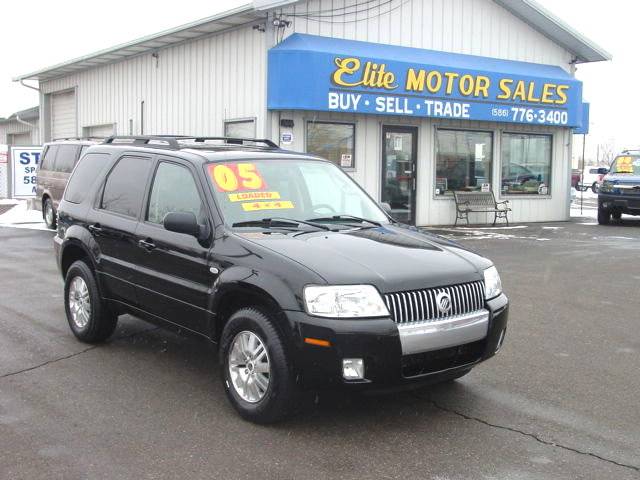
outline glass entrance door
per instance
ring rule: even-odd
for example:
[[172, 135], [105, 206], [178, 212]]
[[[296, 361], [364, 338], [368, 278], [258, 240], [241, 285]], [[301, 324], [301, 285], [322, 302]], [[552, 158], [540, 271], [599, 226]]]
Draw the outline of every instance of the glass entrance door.
[[382, 184], [381, 201], [388, 203], [391, 207], [393, 217], [400, 222], [411, 224], [415, 223], [416, 162], [417, 146], [417, 127], [383, 126], [382, 139]]

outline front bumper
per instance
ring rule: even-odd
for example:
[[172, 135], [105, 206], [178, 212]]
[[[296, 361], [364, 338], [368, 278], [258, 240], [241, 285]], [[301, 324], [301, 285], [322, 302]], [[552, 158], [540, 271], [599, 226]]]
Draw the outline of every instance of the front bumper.
[[598, 198], [598, 204], [600, 208], [611, 210], [615, 209], [627, 214], [634, 215], [640, 215], [640, 194], [615, 194], [599, 193]]
[[[506, 295], [501, 295], [485, 303], [485, 312], [479, 315], [458, 318], [450, 322], [431, 322], [409, 327], [399, 327], [391, 318], [343, 320], [312, 317], [303, 312], [287, 311], [286, 315], [294, 332], [294, 364], [300, 385], [312, 387], [343, 387], [355, 389], [381, 389], [398, 386], [431, 383], [468, 369], [493, 356], [499, 349], [504, 339], [508, 318], [508, 301]], [[361, 380], [344, 380], [342, 376], [342, 362], [343, 358], [363, 358], [365, 366], [365, 378]], [[331, 343], [329, 347], [305, 343], [305, 338], [325, 340]]]

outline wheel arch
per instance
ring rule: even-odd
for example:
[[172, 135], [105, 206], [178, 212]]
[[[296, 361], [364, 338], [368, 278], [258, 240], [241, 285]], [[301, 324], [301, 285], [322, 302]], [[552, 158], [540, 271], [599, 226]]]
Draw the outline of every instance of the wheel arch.
[[243, 308], [256, 308], [273, 317], [276, 328], [288, 338], [292, 337], [285, 311], [289, 302], [267, 290], [261, 285], [247, 281], [242, 282], [221, 283], [216, 286], [212, 304], [212, 310], [215, 314], [210, 331], [212, 341], [218, 342], [225, 326], [231, 316], [237, 311]]
[[74, 238], [71, 238], [66, 240], [61, 249], [60, 266], [60, 271], [64, 279], [69, 268], [75, 261], [84, 260], [95, 275], [96, 269], [96, 263], [88, 248], [79, 240]]

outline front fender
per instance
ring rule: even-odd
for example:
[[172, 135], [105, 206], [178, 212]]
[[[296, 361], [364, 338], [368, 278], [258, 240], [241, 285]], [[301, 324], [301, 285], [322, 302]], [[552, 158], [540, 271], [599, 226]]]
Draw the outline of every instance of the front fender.
[[230, 292], [243, 292], [252, 293], [271, 300], [282, 310], [289, 310], [302, 311], [302, 300], [295, 292], [294, 288], [281, 278], [273, 274], [242, 266], [227, 268], [218, 276], [213, 286], [211, 311], [216, 312], [221, 307], [220, 303], [226, 294]]

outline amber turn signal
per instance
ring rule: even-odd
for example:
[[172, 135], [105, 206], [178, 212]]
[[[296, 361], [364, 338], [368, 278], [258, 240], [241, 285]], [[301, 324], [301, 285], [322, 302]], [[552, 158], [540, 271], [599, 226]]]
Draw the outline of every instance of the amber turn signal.
[[330, 347], [331, 345], [329, 341], [320, 339], [306, 337], [305, 339], [304, 337], [304, 342], [308, 344], [324, 347]]

